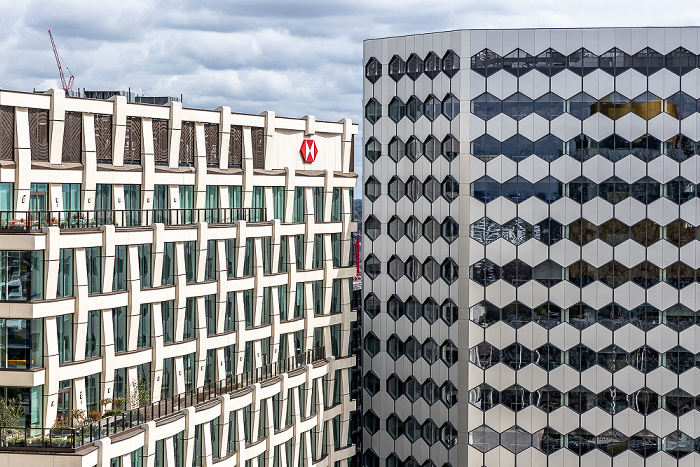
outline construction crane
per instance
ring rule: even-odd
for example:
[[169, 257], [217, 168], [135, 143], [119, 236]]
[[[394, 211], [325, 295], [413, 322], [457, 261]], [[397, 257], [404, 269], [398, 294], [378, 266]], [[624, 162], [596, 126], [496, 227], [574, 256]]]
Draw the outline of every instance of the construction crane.
[[63, 89], [64, 91], [68, 92], [72, 91], [75, 77], [66, 65], [66, 69], [70, 75], [68, 83], [66, 81], [63, 70], [60, 56], [57, 50], [51, 30], [49, 28], [48, 32], [51, 42], [55, 56], [61, 80]]

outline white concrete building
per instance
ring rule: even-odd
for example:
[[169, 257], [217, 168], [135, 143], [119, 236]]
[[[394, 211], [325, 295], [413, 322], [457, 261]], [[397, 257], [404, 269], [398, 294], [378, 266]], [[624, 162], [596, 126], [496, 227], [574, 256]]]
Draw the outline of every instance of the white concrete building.
[[[179, 101], [160, 106], [127, 103], [122, 95], [106, 101], [69, 98], [56, 89], [42, 95], [1, 90], [0, 99], [0, 398], [20, 400], [26, 414], [14, 420], [13, 426], [0, 428], [0, 465], [131, 466], [345, 466], [355, 450], [349, 440], [349, 419], [355, 403], [350, 397], [349, 378], [356, 359], [350, 353], [352, 275], [350, 256], [352, 193], [355, 182], [352, 142], [358, 128], [349, 121], [331, 122], [276, 117], [272, 111], [257, 115], [235, 114], [227, 106], [210, 111], [183, 108]], [[300, 151], [303, 143], [318, 151], [314, 161], [304, 160]]]
[[368, 40], [364, 44], [364, 260], [363, 449], [365, 466], [557, 466], [700, 465], [700, 356], [698, 311], [700, 307], [700, 29], [690, 28], [645, 28], [466, 30]]

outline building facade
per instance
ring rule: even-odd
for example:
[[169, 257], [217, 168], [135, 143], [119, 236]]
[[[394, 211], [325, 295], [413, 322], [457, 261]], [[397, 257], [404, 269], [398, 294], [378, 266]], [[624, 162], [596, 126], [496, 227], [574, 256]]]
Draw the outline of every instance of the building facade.
[[698, 312], [700, 305], [700, 124], [697, 99], [700, 95], [700, 32], [699, 28], [650, 28], [467, 30], [370, 40], [364, 42], [364, 244], [363, 461], [366, 466], [657, 465], [695, 465], [700, 463], [700, 357]]
[[[74, 466], [171, 467], [222, 465], [255, 466], [345, 466], [354, 452], [349, 425], [355, 401], [350, 399], [350, 374], [356, 359], [350, 354], [353, 313], [350, 306], [354, 269], [351, 264], [352, 193], [355, 182], [352, 142], [358, 128], [347, 119], [336, 123], [276, 117], [272, 111], [257, 115], [235, 114], [227, 106], [210, 111], [183, 108], [179, 101], [163, 106], [128, 103], [122, 95], [105, 101], [65, 97], [65, 92], [53, 90], [41, 95], [0, 90], [0, 398], [18, 401], [24, 412], [0, 429], [0, 464], [37, 465], [43, 462]], [[301, 158], [301, 144], [312, 146], [315, 158]]]

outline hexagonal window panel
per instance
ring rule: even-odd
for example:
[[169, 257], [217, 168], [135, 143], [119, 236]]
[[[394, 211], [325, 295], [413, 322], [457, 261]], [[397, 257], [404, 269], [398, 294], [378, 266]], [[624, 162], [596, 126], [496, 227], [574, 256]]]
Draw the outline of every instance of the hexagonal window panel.
[[414, 176], [410, 176], [406, 183], [406, 194], [409, 199], [414, 202], [418, 200], [422, 194], [422, 183]]
[[672, 457], [679, 459], [686, 456], [694, 451], [694, 440], [688, 435], [678, 430], [677, 430], [664, 437], [661, 444], [665, 447], [664, 451]]
[[606, 440], [603, 442], [598, 441], [597, 448], [611, 456], [615, 456], [623, 452], [628, 449], [628, 437], [624, 435], [616, 429], [611, 428], [599, 435], [598, 440]]
[[388, 186], [388, 191], [389, 195], [394, 201], [398, 201], [404, 196], [405, 192], [405, 185], [401, 179], [395, 176], [390, 179]]
[[444, 405], [449, 408], [453, 406], [457, 403], [458, 397], [458, 392], [455, 386], [450, 382], [448, 381], [441, 386], [440, 398]]
[[695, 270], [683, 262], [676, 262], [663, 270], [663, 281], [677, 289], [682, 289], [695, 282], [696, 275], [695, 274]]
[[579, 261], [574, 263], [565, 269], [565, 275], [571, 283], [578, 287], [582, 288], [591, 284], [596, 280], [597, 272], [596, 268], [589, 264], [583, 261]]
[[501, 351], [501, 361], [508, 366], [517, 371], [532, 363], [533, 357], [533, 352], [521, 344], [515, 343], [510, 345]]
[[375, 452], [371, 448], [364, 452], [362, 456], [363, 456], [363, 467], [379, 467], [379, 459]]
[[630, 394], [628, 399], [630, 403], [629, 407], [645, 416], [659, 409], [661, 403], [659, 395], [650, 389], [645, 387]]
[[370, 82], [374, 84], [378, 81], [382, 74], [382, 69], [381, 64], [376, 58], [372, 57], [367, 63], [365, 67], [365, 76]]
[[419, 239], [422, 233], [422, 225], [420, 221], [414, 216], [410, 216], [408, 220], [405, 225], [406, 229], [406, 236], [413, 242]]
[[532, 396], [533, 400], [531, 403], [546, 413], [550, 413], [562, 406], [562, 393], [558, 390], [550, 385], [547, 385], [537, 390], [532, 392]]
[[662, 238], [677, 247], [681, 247], [691, 242], [696, 239], [696, 228], [691, 224], [679, 219], [677, 219], [664, 227], [662, 233]]
[[411, 255], [405, 264], [405, 272], [406, 276], [413, 282], [417, 281], [421, 277], [422, 273], [422, 269], [421, 264], [418, 259]]
[[381, 145], [376, 139], [372, 137], [365, 145], [365, 156], [369, 161], [373, 163], [377, 161], [381, 155]]
[[552, 344], [546, 344], [534, 350], [534, 363], [545, 370], [550, 371], [560, 366], [563, 362], [563, 352]]
[[398, 296], [394, 294], [389, 299], [387, 302], [387, 313], [391, 316], [393, 320], [397, 321], [400, 317], [404, 315], [404, 304], [402, 300]]
[[424, 69], [424, 63], [422, 59], [415, 54], [411, 54], [408, 59], [406, 63], [408, 76], [414, 81], [423, 73]]
[[455, 137], [451, 135], [447, 135], [441, 144], [441, 154], [450, 162], [457, 158], [459, 154], [459, 141]]
[[535, 447], [537, 447], [543, 452], [548, 455], [554, 453], [562, 447], [563, 440], [563, 436], [558, 432], [550, 427], [545, 427], [541, 432], [540, 445]]
[[615, 261], [611, 261], [601, 266], [598, 271], [598, 280], [599, 280], [612, 288], [618, 287], [629, 281], [629, 268], [626, 267]]
[[599, 185], [598, 196], [614, 205], [628, 198], [630, 194], [630, 185], [617, 177], [611, 177]]
[[644, 303], [630, 310], [630, 321], [633, 325], [646, 332], [658, 325], [661, 321], [660, 316], [661, 315], [660, 310], [646, 303]]
[[533, 225], [533, 238], [534, 238], [549, 246], [550, 246], [562, 239], [563, 233], [563, 225], [551, 218], [547, 218]]
[[414, 296], [410, 296], [406, 302], [405, 306], [406, 310], [405, 311], [406, 315], [411, 322], [416, 322], [422, 315], [422, 305]]
[[504, 56], [502, 60], [504, 70], [509, 73], [517, 77], [522, 76], [533, 69], [534, 65], [534, 61], [532, 55], [518, 48]]
[[379, 352], [380, 348], [380, 344], [379, 340], [375, 334], [371, 331], [365, 336], [364, 343], [364, 347], [366, 352], [372, 357], [376, 356]]
[[483, 342], [470, 349], [469, 353], [470, 355], [470, 362], [482, 369], [487, 369], [495, 365], [500, 362], [500, 351], [489, 343]]
[[[517, 246], [532, 238], [533, 233], [533, 229], [531, 225], [520, 218], [514, 218], [504, 224], [501, 228], [501, 234], [504, 239]], [[490, 226], [493, 230], [493, 226]]]
[[628, 353], [621, 348], [615, 345], [611, 345], [601, 350], [597, 353], [597, 363], [604, 369], [613, 373], [629, 365], [627, 361]]
[[566, 185], [565, 192], [567, 197], [568, 197], [580, 204], [584, 203], [591, 200], [597, 196], [598, 185], [584, 177], [577, 177]]
[[489, 427], [484, 425], [473, 430], [469, 434], [469, 444], [481, 452], [487, 452], [499, 445], [499, 435], [496, 431]]
[[435, 53], [431, 51], [427, 55], [424, 60], [424, 71], [426, 75], [433, 79], [441, 72], [442, 67], [442, 63], [440, 58]]
[[429, 419], [430, 420], [426, 421], [422, 427], [422, 437], [426, 443], [430, 446], [434, 445], [438, 440], [440, 436], [439, 430], [437, 426], [433, 421]]
[[681, 374], [695, 366], [695, 355], [684, 348], [679, 346], [676, 346], [663, 354], [662, 358], [663, 366], [664, 366], [676, 374]]
[[398, 81], [405, 75], [406, 71], [406, 65], [405, 61], [395, 54], [394, 57], [390, 60], [388, 68], [389, 68], [389, 75], [394, 81]]
[[448, 50], [442, 59], [442, 71], [450, 78], [454, 77], [460, 68], [460, 57], [456, 53], [451, 50]]
[[450, 121], [454, 119], [458, 115], [460, 111], [460, 103], [458, 99], [451, 93], [446, 95], [446, 96], [442, 102], [442, 112], [445, 117]]
[[449, 340], [442, 344], [440, 351], [440, 357], [443, 362], [449, 367], [453, 366], [458, 360], [458, 348]]
[[414, 442], [421, 438], [422, 427], [418, 422], [413, 416], [409, 416], [404, 423], [405, 435], [409, 441]]
[[568, 225], [568, 239], [578, 245], [582, 246], [598, 238], [598, 229], [596, 225], [585, 219], [578, 219]]
[[423, 342], [422, 347], [422, 355], [425, 360], [431, 365], [437, 361], [439, 357], [439, 349], [435, 341], [431, 338], [430, 338]]
[[577, 371], [582, 372], [592, 367], [596, 364], [596, 352], [582, 344], [578, 344], [567, 351], [564, 361]]
[[415, 96], [411, 96], [406, 104], [406, 114], [412, 122], [416, 122], [423, 114], [423, 103]]
[[441, 276], [444, 281], [449, 285], [453, 283], [457, 280], [458, 276], [458, 267], [456, 263], [451, 258], [447, 258], [441, 265]]
[[678, 162], [682, 162], [693, 156], [696, 152], [696, 142], [682, 134], [680, 134], [671, 138], [664, 143], [665, 149], [665, 153], [672, 159]]
[[423, 144], [423, 153], [430, 161], [434, 161], [440, 154], [441, 148], [441, 143], [434, 136], [430, 135], [425, 141]]
[[633, 240], [643, 246], [648, 247], [655, 243], [661, 239], [661, 226], [648, 219], [643, 219], [631, 227], [631, 236]]
[[388, 273], [393, 280], [398, 281], [404, 274], [404, 267], [405, 269], [404, 262], [396, 255], [392, 255], [387, 264], [387, 269]]
[[533, 313], [533, 321], [546, 329], [551, 329], [562, 322], [564, 316], [563, 309], [551, 302], [546, 302], [534, 308]]
[[514, 302], [505, 306], [502, 311], [503, 321], [510, 326], [516, 329], [518, 329], [532, 321], [532, 309], [519, 302]]
[[632, 55], [632, 68], [644, 75], [649, 76], [660, 70], [663, 66], [664, 68], [665, 56], [648, 47], [647, 47]]
[[562, 281], [564, 276], [564, 268], [558, 264], [550, 260], [546, 260], [533, 268], [533, 279], [547, 287], [551, 287]]
[[406, 108], [405, 103], [398, 98], [399, 97], [394, 97], [390, 102], [388, 107], [389, 109], [389, 116], [391, 120], [397, 123], [406, 115]]
[[410, 361], [413, 362], [417, 361], [419, 357], [420, 358], [422, 351], [420, 343], [412, 336], [405, 341], [404, 349], [405, 347], [405, 354]]
[[561, 53], [551, 48], [549, 48], [534, 57], [534, 66], [537, 70], [546, 75], [551, 77], [567, 68], [567, 57]]
[[677, 388], [666, 394], [662, 399], [662, 404], [664, 408], [674, 415], [679, 417], [692, 411], [695, 407], [695, 397], [682, 389]]
[[433, 324], [437, 320], [439, 316], [439, 312], [440, 308], [435, 300], [431, 298], [429, 298], [424, 301], [422, 306], [423, 308], [423, 317], [429, 324]]
[[470, 237], [482, 244], [487, 245], [501, 237], [501, 226], [496, 222], [486, 217], [484, 217], [470, 225]]
[[[403, 426], [403, 421], [398, 418], [393, 412], [386, 420], [386, 427], [387, 431], [392, 438], [392, 439], [396, 439], [402, 435], [404, 431]], [[390, 461], [387, 461], [388, 466]]]
[[534, 109], [535, 113], [550, 121], [564, 113], [566, 109], [565, 100], [553, 93], [549, 92], [536, 99], [534, 103]]
[[458, 316], [458, 308], [456, 304], [450, 299], [446, 299], [443, 303], [440, 308], [440, 316], [443, 321], [449, 326], [457, 322]]
[[597, 395], [597, 405], [603, 410], [613, 415], [622, 411], [628, 406], [628, 396], [626, 393], [615, 387], [610, 387]]
[[457, 181], [453, 177], [448, 175], [442, 182], [441, 189], [442, 196], [450, 203], [458, 198], [459, 192], [459, 185]]
[[431, 202], [432, 202], [440, 196], [440, 185], [436, 178], [431, 175], [425, 181], [423, 185], [423, 193], [426, 198]]
[[484, 203], [487, 203], [497, 198], [501, 195], [501, 185], [493, 179], [487, 176], [484, 176], [472, 183], [470, 189], [471, 196]]
[[387, 352], [393, 360], [398, 360], [404, 352], [404, 344], [399, 337], [394, 334], [387, 340]]
[[364, 225], [365, 233], [370, 240], [375, 240], [381, 233], [381, 225], [378, 219], [374, 215], [370, 215], [366, 220]]
[[431, 94], [426, 100], [424, 104], [424, 115], [432, 122], [441, 114], [442, 110], [442, 106], [441, 102], [438, 98]]
[[441, 226], [442, 237], [449, 243], [453, 243], [457, 238], [459, 234], [459, 227], [457, 223], [453, 219], [448, 217], [448, 218], [444, 220]]
[[533, 113], [534, 109], [534, 104], [533, 100], [523, 94], [518, 92], [504, 99], [502, 105], [502, 112], [506, 115], [517, 121]]
[[660, 275], [661, 271], [659, 267], [647, 261], [645, 261], [633, 267], [630, 271], [631, 281], [643, 288], [647, 289], [652, 287], [660, 282]]
[[405, 147], [405, 153], [408, 158], [414, 162], [422, 155], [422, 145], [420, 141], [417, 137], [411, 136], [408, 140]]
[[592, 115], [596, 112], [598, 101], [587, 93], [582, 92], [573, 96], [566, 101], [566, 109], [567, 113], [580, 120], [584, 120]]
[[596, 405], [596, 395], [588, 389], [583, 386], [578, 386], [568, 392], [568, 406], [577, 413], [581, 414], [595, 407]]
[[617, 246], [628, 240], [630, 237], [630, 227], [623, 223], [617, 219], [612, 219], [601, 224], [598, 230], [600, 239], [612, 246]]
[[645, 162], [649, 162], [661, 156], [662, 152], [661, 148], [662, 144], [660, 140], [648, 134], [646, 134], [630, 142], [631, 152], [634, 156]]
[[388, 154], [394, 161], [398, 161], [405, 156], [405, 143], [397, 137], [395, 137], [390, 140], [388, 147]]
[[533, 185], [525, 179], [519, 176], [516, 176], [502, 184], [502, 196], [517, 204], [530, 198], [533, 194]]
[[471, 112], [478, 117], [484, 120], [489, 120], [502, 112], [502, 101], [489, 93], [484, 93], [471, 100]]
[[378, 258], [374, 255], [370, 254], [365, 261], [365, 266], [364, 270], [367, 275], [370, 279], [375, 279], [380, 273], [380, 262]]
[[380, 383], [378, 378], [374, 372], [370, 371], [365, 374], [363, 381], [364, 381], [364, 387], [367, 392], [372, 396], [376, 394], [379, 390]]
[[380, 302], [377, 296], [373, 293], [369, 293], [366, 297], [364, 303], [364, 311], [372, 318], [376, 317], [380, 311]]
[[375, 176], [371, 176], [365, 184], [365, 194], [370, 201], [375, 201], [381, 194], [381, 185], [379, 181]]
[[533, 438], [532, 434], [524, 429], [517, 426], [510, 428], [501, 434], [501, 445], [513, 453], [517, 454], [532, 446]]
[[499, 308], [487, 301], [483, 301], [470, 308], [470, 320], [484, 327], [487, 327], [501, 320], [500, 308]]
[[677, 177], [664, 185], [664, 197], [668, 199], [676, 204], [681, 205], [694, 198], [696, 194], [695, 185], [686, 179], [681, 177]]
[[683, 92], [678, 92], [668, 97], [665, 101], [665, 106], [664, 110], [673, 117], [679, 119], [683, 119], [691, 115], [697, 111], [697, 100]]
[[440, 389], [436, 383], [430, 378], [424, 382], [422, 388], [422, 396], [425, 401], [430, 405], [432, 405], [439, 400], [440, 396]]
[[628, 446], [630, 450], [645, 458], [646, 458], [658, 452], [661, 440], [659, 437], [647, 430], [643, 430], [630, 437], [628, 441]]
[[656, 180], [650, 177], [644, 177], [631, 184], [631, 196], [637, 200], [644, 204], [649, 204], [655, 201], [661, 197], [662, 189], [662, 185]]
[[580, 456], [596, 448], [596, 437], [586, 430], [582, 428], [578, 428], [565, 435], [567, 447], [572, 451]]
[[612, 120], [618, 119], [630, 112], [630, 100], [625, 96], [617, 92], [615, 92], [603, 97], [598, 104], [598, 111]]
[[561, 198], [563, 194], [563, 184], [558, 180], [553, 177], [547, 176], [535, 183], [533, 186], [535, 196], [546, 203], [550, 204]]
[[404, 383], [396, 374], [392, 374], [387, 380], [387, 391], [394, 401], [396, 400], [404, 394]]
[[568, 311], [568, 322], [577, 329], [581, 330], [593, 325], [596, 321], [596, 310], [584, 303], [580, 302], [570, 307]]
[[372, 98], [365, 106], [365, 117], [371, 124], [375, 124], [379, 120], [381, 116], [381, 105], [376, 99]]
[[625, 325], [629, 322], [629, 310], [628, 310], [616, 303], [610, 303], [597, 311], [596, 316], [596, 320], [605, 327], [614, 331]]
[[421, 391], [422, 387], [415, 377], [411, 376], [406, 379], [404, 386], [404, 392], [406, 396], [411, 402], [415, 402], [417, 400], [421, 397]]
[[681, 332], [692, 327], [696, 321], [695, 312], [682, 304], [676, 304], [665, 310], [662, 315], [664, 324], [665, 324], [670, 328], [677, 332]]
[[500, 395], [498, 391], [486, 383], [482, 383], [469, 391], [469, 402], [473, 405], [484, 411], [488, 410], [500, 403]]
[[598, 68], [599, 63], [598, 62], [599, 59], [597, 55], [584, 48], [581, 48], [568, 56], [567, 61], [568, 69], [579, 76], [585, 76]]
[[389, 221], [387, 229], [389, 235], [393, 240], [397, 241], [404, 236], [406, 230], [405, 225], [398, 216], [393, 216]]
[[523, 135], [517, 134], [502, 142], [502, 154], [515, 162], [519, 162], [525, 159], [534, 153], [534, 143]]
[[666, 54], [664, 65], [668, 70], [677, 75], [681, 76], [695, 69], [697, 65], [697, 55], [682, 47], [680, 47]]
[[471, 57], [471, 69], [475, 72], [484, 77], [492, 75], [502, 68], [502, 57], [489, 49], [485, 49]]
[[613, 134], [601, 140], [598, 145], [599, 153], [605, 158], [613, 162], [619, 161], [631, 153], [631, 143], [617, 134]]
[[501, 404], [516, 412], [530, 405], [531, 397], [531, 393], [521, 386], [516, 384], [509, 387], [501, 392]]
[[663, 100], [659, 97], [649, 92], [645, 92], [631, 100], [631, 109], [633, 113], [646, 120], [648, 120], [662, 113], [664, 104]]
[[628, 357], [629, 365], [638, 370], [644, 373], [647, 373], [657, 368], [660, 364], [660, 357], [659, 352], [648, 346], [643, 346], [630, 352]]

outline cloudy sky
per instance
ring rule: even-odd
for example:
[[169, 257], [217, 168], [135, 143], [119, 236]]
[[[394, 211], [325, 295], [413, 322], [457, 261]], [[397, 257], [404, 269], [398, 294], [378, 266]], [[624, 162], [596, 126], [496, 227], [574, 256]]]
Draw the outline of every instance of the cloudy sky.
[[300, 1], [150, 0], [56, 0], [50, 1], [0, 0], [0, 88], [27, 91], [61, 86], [46, 29], [51, 28], [63, 59], [76, 76], [75, 87], [91, 89], [127, 89], [152, 95], [183, 95], [187, 107], [212, 108], [227, 104], [237, 112], [257, 113], [274, 109], [278, 115], [297, 117], [309, 114], [326, 121], [348, 117], [361, 122], [362, 39], [464, 28], [616, 26], [667, 26], [700, 25], [700, 3], [695, 0], [471, 0], [352, 0]]

